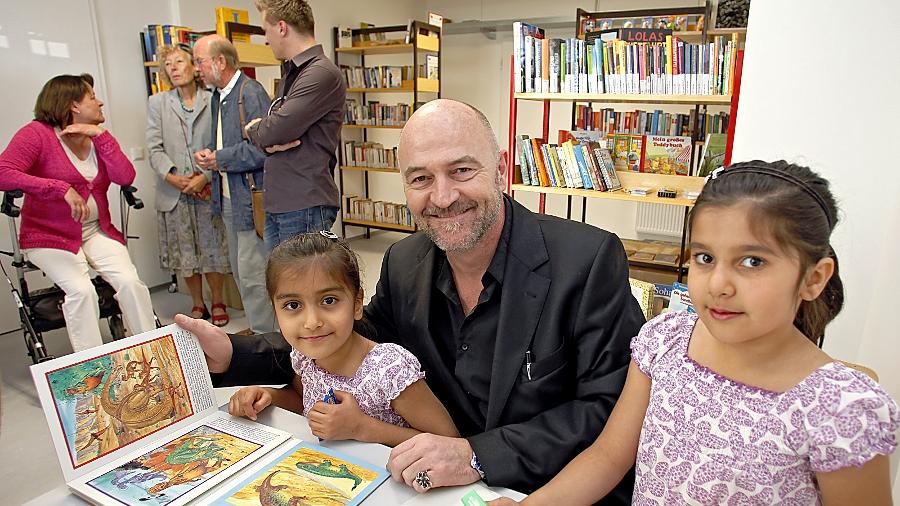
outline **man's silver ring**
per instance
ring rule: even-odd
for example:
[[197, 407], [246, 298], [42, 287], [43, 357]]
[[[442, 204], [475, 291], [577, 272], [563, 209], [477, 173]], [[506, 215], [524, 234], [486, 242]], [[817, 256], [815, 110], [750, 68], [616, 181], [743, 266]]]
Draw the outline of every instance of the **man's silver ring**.
[[428, 490], [432, 485], [432, 483], [427, 470], [422, 471], [418, 472], [415, 478], [415, 482], [424, 490]]

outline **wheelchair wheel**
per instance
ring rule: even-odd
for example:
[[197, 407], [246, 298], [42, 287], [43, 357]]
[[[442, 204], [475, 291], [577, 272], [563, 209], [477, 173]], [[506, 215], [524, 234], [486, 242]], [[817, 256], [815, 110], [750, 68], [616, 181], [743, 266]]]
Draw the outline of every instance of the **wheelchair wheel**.
[[121, 315], [113, 315], [108, 318], [108, 323], [111, 334], [114, 340], [118, 340], [126, 337], [124, 324]]

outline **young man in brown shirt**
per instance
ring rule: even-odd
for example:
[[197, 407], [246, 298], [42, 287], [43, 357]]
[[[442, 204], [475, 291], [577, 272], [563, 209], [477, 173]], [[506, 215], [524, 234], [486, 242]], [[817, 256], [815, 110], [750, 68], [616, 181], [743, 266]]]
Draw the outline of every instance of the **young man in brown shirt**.
[[276, 58], [285, 61], [282, 81], [267, 116], [246, 126], [250, 141], [268, 153], [265, 163], [265, 206], [266, 210], [265, 243], [269, 251], [284, 240], [298, 234], [331, 229], [339, 209], [339, 197], [333, 174], [337, 162], [336, 151], [343, 117], [346, 89], [339, 68], [324, 55], [323, 47], [315, 41], [313, 13], [307, 2], [302, 0], [257, 0], [256, 5], [262, 16], [266, 38]]

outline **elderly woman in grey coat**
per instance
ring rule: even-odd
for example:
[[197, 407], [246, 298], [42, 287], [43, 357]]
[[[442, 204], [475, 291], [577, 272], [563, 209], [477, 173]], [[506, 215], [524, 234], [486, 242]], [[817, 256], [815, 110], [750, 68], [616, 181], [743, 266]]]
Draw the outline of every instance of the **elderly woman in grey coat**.
[[[214, 216], [210, 199], [210, 174], [194, 164], [192, 153], [205, 148], [211, 137], [210, 92], [198, 86], [191, 51], [186, 45], [162, 46], [159, 57], [161, 78], [174, 89], [150, 96], [146, 137], [150, 155], [150, 164], [159, 176], [156, 193], [161, 267], [184, 277], [193, 300], [192, 318], [211, 318], [214, 325], [223, 326], [230, 321], [222, 297], [224, 277], [230, 270], [224, 224], [220, 216]], [[206, 277], [212, 296], [212, 314], [204, 302], [201, 275]]]

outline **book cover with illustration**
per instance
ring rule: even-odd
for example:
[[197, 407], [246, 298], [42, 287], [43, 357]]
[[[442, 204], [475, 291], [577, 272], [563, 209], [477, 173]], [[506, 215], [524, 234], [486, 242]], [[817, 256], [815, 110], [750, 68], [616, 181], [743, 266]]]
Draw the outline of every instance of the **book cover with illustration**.
[[94, 504], [127, 504], [178, 505], [186, 503], [290, 437], [288, 433], [236, 418], [217, 410], [214, 393], [203, 353], [194, 335], [174, 324], [32, 366], [31, 371], [65, 480], [73, 491]]
[[359, 504], [387, 479], [389, 474], [385, 468], [368, 463], [341, 453], [332, 449], [304, 442], [300, 442], [231, 489], [210, 499], [209, 504], [220, 506], [257, 506], [299, 504], [310, 506], [353, 506]]
[[621, 171], [625, 171], [629, 170], [628, 165], [629, 158], [628, 160], [631, 139], [628, 134], [615, 134], [613, 138], [613, 143], [612, 156], [614, 163], [615, 170]]
[[691, 138], [687, 136], [667, 136], [647, 135], [644, 144], [644, 158], [641, 172], [674, 175], [689, 175], [689, 170], [691, 158]]
[[703, 152], [699, 170], [697, 175], [701, 177], [706, 177], [716, 169], [724, 165], [725, 154], [727, 143], [727, 134], [718, 133], [716, 134], [708, 134], [703, 147]]

